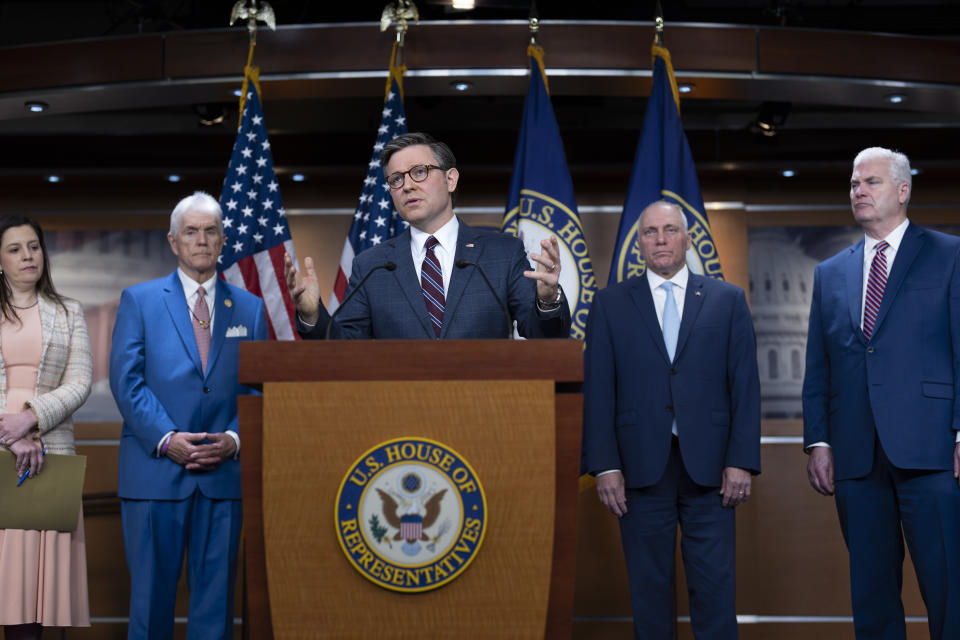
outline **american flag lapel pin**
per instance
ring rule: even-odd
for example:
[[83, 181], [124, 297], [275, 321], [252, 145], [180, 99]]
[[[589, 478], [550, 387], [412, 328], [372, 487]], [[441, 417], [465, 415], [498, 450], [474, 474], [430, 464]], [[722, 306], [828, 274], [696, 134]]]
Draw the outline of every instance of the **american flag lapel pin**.
[[232, 300], [228, 298], [224, 300], [224, 303], [226, 307], [232, 307]]

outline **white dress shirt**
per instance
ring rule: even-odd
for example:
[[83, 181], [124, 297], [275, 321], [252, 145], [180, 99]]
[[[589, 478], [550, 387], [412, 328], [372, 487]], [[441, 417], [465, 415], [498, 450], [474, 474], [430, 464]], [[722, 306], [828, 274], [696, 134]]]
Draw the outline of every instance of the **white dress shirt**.
[[425, 243], [431, 235], [440, 243], [434, 247], [434, 251], [441, 268], [444, 296], [446, 296], [449, 288], [456, 250], [459, 225], [457, 217], [453, 215], [450, 220], [434, 233], [428, 234], [412, 226], [410, 228], [410, 246], [418, 282], [420, 281], [422, 264], [426, 254]]
[[[869, 278], [869, 274], [875, 254], [875, 249], [881, 240], [873, 238], [865, 234], [864, 239], [863, 267], [862, 272], [862, 288], [860, 320], [862, 329], [865, 306], [867, 286]], [[906, 219], [898, 226], [884, 239], [889, 246], [885, 251], [887, 270], [885, 275], [889, 276], [892, 266], [906, 229], [910, 221]]]
[[[664, 310], [666, 299], [666, 291], [660, 286], [668, 280], [663, 278], [648, 268], [646, 272], [647, 279], [651, 292], [659, 325], [662, 331]], [[673, 294], [677, 309], [678, 322], [682, 321], [685, 293], [688, 285], [689, 273], [688, 267], [684, 265], [669, 281], [674, 285]], [[675, 418], [672, 424], [671, 431], [674, 436], [679, 435]], [[616, 468], [596, 473], [597, 477], [620, 470]]]

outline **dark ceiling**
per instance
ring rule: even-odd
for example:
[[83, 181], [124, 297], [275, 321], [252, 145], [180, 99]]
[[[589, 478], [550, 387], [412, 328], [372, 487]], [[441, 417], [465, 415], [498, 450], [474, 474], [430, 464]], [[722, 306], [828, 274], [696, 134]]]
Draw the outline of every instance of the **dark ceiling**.
[[[787, 166], [820, 170], [846, 167], [855, 150], [874, 143], [904, 149], [921, 165], [953, 181], [959, 168], [955, 152], [960, 140], [960, 112], [951, 108], [897, 108], [869, 103], [853, 95], [827, 98], [827, 84], [792, 101], [779, 135], [767, 139], [749, 128], [767, 98], [750, 95], [687, 98], [683, 103], [683, 120], [698, 167], [706, 180], [723, 181], [734, 172], [759, 178]], [[196, 176], [205, 188], [223, 172], [232, 142], [236, 105], [231, 101], [189, 104], [181, 99], [146, 107], [116, 109], [105, 103], [103, 109], [32, 117], [29, 113], [0, 119], [0, 136], [5, 152], [0, 158], [0, 182], [8, 187], [37, 182], [48, 172], [81, 175], [88, 181], [148, 180], [171, 171]], [[367, 161], [382, 101], [366, 92], [334, 97], [265, 95], [265, 109], [278, 170], [312, 172], [334, 188], [333, 206], [348, 206], [360, 184], [360, 169]], [[670, 25], [683, 22], [774, 26], [914, 35], [956, 42], [960, 37], [960, 3], [956, 0], [889, 2], [882, 0], [663, 0], [669, 47]], [[58, 41], [226, 28], [232, 0], [166, 0], [84, 1], [0, 0], [0, 48]], [[463, 161], [488, 174], [495, 191], [508, 179], [523, 100], [522, 91], [513, 86], [481, 95], [422, 95], [410, 90], [405, 99], [409, 123], [453, 141]], [[579, 95], [560, 92], [552, 97], [575, 182], [594, 181], [602, 191], [606, 179], [621, 183], [631, 167], [646, 100], [644, 95]], [[386, 1], [273, 0], [279, 25], [376, 22]], [[651, 22], [656, 1], [606, 2], [540, 0], [537, 5], [542, 20], [602, 20]], [[453, 11], [450, 0], [418, 0], [421, 20], [525, 20], [531, 3], [520, 0], [477, 0], [475, 11]], [[221, 125], [200, 126], [200, 119], [224, 111]]]
[[[939, 36], [957, 36], [960, 23], [960, 4], [955, 0], [917, 0], [911, 3], [884, 0], [664, 0], [660, 2], [666, 22], [696, 22], [817, 28]], [[1, 0], [0, 5], [0, 46], [73, 39], [197, 29], [217, 29], [227, 26], [232, 1], [206, 0]], [[386, 0], [272, 0], [271, 4], [280, 24], [366, 22], [379, 20]], [[540, 18], [547, 20], [613, 20], [650, 21], [655, 17], [657, 0], [591, 2], [584, 0], [541, 0], [536, 3]], [[476, 9], [469, 11], [454, 10], [451, 0], [416, 0], [421, 20], [471, 19], [475, 20], [524, 19], [530, 15], [531, 0], [476, 0]]]

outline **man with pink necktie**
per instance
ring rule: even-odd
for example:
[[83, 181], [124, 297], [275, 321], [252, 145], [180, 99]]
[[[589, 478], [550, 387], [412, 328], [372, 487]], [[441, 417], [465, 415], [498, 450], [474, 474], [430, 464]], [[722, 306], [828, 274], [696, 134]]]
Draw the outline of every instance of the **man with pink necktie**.
[[237, 395], [252, 392], [238, 383], [238, 354], [240, 341], [268, 339], [263, 300], [216, 277], [217, 258], [224, 243], [221, 209], [214, 197], [198, 191], [180, 201], [171, 214], [169, 243], [178, 260], [178, 270], [166, 277], [131, 287], [123, 291], [114, 330], [110, 364], [110, 386], [124, 420], [119, 455], [119, 489], [126, 556], [131, 578], [129, 638], [172, 639], [177, 584], [186, 552], [190, 594], [187, 639], [233, 638], [233, 589], [236, 577], [235, 561], [241, 524], [239, 441], [237, 433]]
[[960, 238], [916, 226], [906, 218], [913, 182], [908, 158], [901, 153], [876, 147], [862, 150], [854, 161], [849, 193], [854, 216], [865, 232], [863, 240], [819, 265], [815, 270], [803, 389], [804, 445], [809, 454], [808, 477], [814, 489], [824, 495], [835, 495], [841, 528], [849, 551], [854, 628], [858, 639], [904, 639], [906, 632], [901, 592], [905, 537], [928, 614], [930, 637], [935, 640], [960, 639], [960, 432]]

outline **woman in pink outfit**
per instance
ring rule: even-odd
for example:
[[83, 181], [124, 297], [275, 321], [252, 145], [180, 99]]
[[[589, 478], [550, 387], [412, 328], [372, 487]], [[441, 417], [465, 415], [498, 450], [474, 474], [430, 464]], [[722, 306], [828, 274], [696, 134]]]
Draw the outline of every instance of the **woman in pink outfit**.
[[[24, 216], [8, 216], [0, 219], [0, 450], [8, 450], [15, 455], [17, 476], [27, 471], [31, 477], [43, 471], [43, 447], [48, 453], [75, 454], [74, 429], [71, 416], [89, 396], [93, 368], [87, 329], [80, 303], [57, 294], [51, 279], [47, 252], [39, 225]], [[4, 625], [5, 640], [40, 639], [43, 627], [89, 626], [89, 613], [83, 520], [81, 511], [74, 532], [0, 529], [0, 625]], [[2, 477], [0, 482], [17, 482], [17, 478]]]

